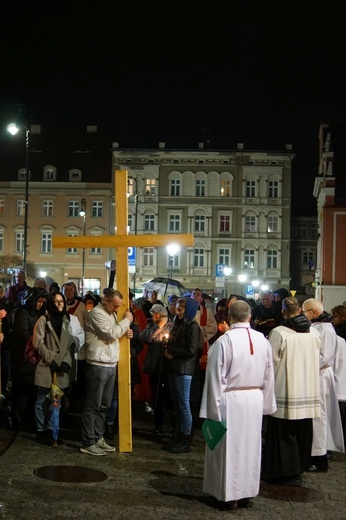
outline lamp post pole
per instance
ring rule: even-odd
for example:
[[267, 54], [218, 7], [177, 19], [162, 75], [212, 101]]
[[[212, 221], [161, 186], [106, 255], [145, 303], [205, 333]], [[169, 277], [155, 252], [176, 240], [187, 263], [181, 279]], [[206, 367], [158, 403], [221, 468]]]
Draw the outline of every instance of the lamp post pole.
[[[31, 139], [31, 133], [29, 127], [25, 127], [25, 144], [26, 148], [25, 161], [25, 184], [24, 225], [23, 249], [22, 253], [23, 265], [23, 270], [26, 271], [27, 263], [27, 259], [28, 239], [27, 241], [28, 233], [28, 220], [29, 198], [29, 154]], [[12, 123], [7, 126], [7, 130], [12, 134], [10, 135], [16, 135], [19, 130], [19, 128], [16, 124]]]
[[228, 298], [228, 278], [231, 274], [232, 272], [232, 268], [227, 266], [225, 266], [223, 270], [223, 271], [225, 278], [225, 287], [226, 293], [225, 297]]
[[27, 260], [27, 256], [28, 240], [27, 241], [28, 233], [28, 220], [29, 198], [29, 159], [30, 139], [31, 137], [29, 128], [25, 128], [26, 139], [26, 158], [25, 162], [26, 166], [25, 191], [25, 204], [24, 227], [24, 236], [23, 259], [23, 269], [26, 273]]
[[[83, 198], [81, 201], [81, 211], [80, 209], [79, 214], [83, 219], [83, 235], [85, 238], [86, 230], [86, 200]], [[83, 297], [84, 295], [85, 275], [85, 249], [83, 246], [82, 253], [82, 270], [81, 287], [81, 291]]]
[[[137, 235], [138, 217], [138, 183], [136, 178], [134, 177], [129, 177], [129, 181], [131, 179], [132, 181], [135, 185], [135, 192], [131, 194], [134, 195], [135, 211], [135, 216], [134, 231], [135, 235]], [[136, 286], [136, 254], [135, 259], [135, 269], [133, 279], [133, 290], [135, 294]], [[133, 184], [132, 185], [132, 192], [133, 190]]]
[[168, 245], [167, 246], [167, 252], [169, 256], [169, 261], [170, 275], [170, 279], [172, 279], [173, 269], [173, 258], [178, 252], [180, 248], [177, 244], [170, 244]]

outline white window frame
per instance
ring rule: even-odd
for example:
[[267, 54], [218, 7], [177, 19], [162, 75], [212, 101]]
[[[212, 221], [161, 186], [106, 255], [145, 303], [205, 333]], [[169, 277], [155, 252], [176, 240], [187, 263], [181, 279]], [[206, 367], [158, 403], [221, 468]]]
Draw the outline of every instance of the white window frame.
[[170, 196], [180, 196], [181, 194], [181, 188], [182, 182], [181, 184], [181, 179], [170, 179]]
[[155, 231], [155, 214], [151, 213], [146, 213], [144, 216], [144, 231]]
[[278, 215], [270, 214], [269, 214], [267, 218], [267, 232], [270, 233], [279, 233], [279, 219]]
[[77, 200], [69, 200], [68, 203], [68, 216], [71, 217], [78, 217], [79, 215], [79, 201]]
[[[218, 233], [229, 234], [231, 233], [232, 219], [232, 215], [229, 213], [219, 213], [218, 218]], [[224, 220], [225, 224], [228, 220], [228, 225], [229, 229], [221, 229], [221, 227], [228, 227], [226, 226], [221, 226], [221, 225]]]
[[221, 197], [231, 197], [232, 191], [232, 180], [228, 179], [221, 179], [221, 183], [220, 194]]
[[155, 264], [155, 248], [153, 247], [144, 247], [143, 250], [143, 267], [153, 267]]
[[24, 230], [16, 230], [15, 233], [15, 252], [21, 254], [23, 253], [24, 249]]
[[196, 197], [204, 197], [206, 194], [206, 183], [205, 179], [196, 179]]
[[49, 216], [53, 216], [53, 201], [51, 200], [43, 200], [42, 205], [42, 216], [48, 217]]
[[250, 180], [246, 180], [245, 191], [245, 197], [248, 198], [252, 198], [256, 197], [256, 181], [254, 180], [248, 179]]
[[174, 233], [181, 232], [181, 227], [182, 217], [181, 213], [169, 213], [168, 218], [168, 232]]
[[194, 231], [197, 232], [205, 232], [206, 228], [206, 219], [205, 215], [202, 215], [198, 214], [200, 215], [195, 215], [194, 220]]
[[218, 263], [224, 265], [231, 265], [231, 249], [227, 247], [221, 246], [218, 249]]
[[257, 218], [255, 215], [249, 214], [247, 215], [245, 215], [244, 220], [245, 228], [245, 232], [250, 233], [256, 233], [257, 231]]
[[156, 194], [156, 179], [145, 179], [145, 190], [146, 196], [155, 196]]
[[24, 216], [25, 214], [25, 199], [17, 199], [16, 204], [16, 215], [19, 216]]
[[95, 218], [102, 218], [103, 216], [103, 201], [98, 200], [94, 200], [93, 202], [92, 200], [92, 217]]
[[255, 249], [251, 248], [245, 248], [244, 251], [244, 267], [250, 269], [255, 269], [256, 253]]
[[203, 268], [204, 266], [205, 250], [204, 248], [196, 247], [194, 249], [194, 257], [193, 255], [194, 260], [193, 260], [195, 269], [196, 268]]
[[279, 263], [279, 253], [277, 249], [268, 249], [267, 252], [267, 269], [278, 269]]
[[268, 198], [278, 198], [279, 196], [279, 182], [276, 180], [269, 180], [268, 183]]
[[52, 244], [53, 232], [48, 230], [42, 230], [41, 233], [40, 245], [41, 253], [45, 254], [49, 254], [52, 253]]

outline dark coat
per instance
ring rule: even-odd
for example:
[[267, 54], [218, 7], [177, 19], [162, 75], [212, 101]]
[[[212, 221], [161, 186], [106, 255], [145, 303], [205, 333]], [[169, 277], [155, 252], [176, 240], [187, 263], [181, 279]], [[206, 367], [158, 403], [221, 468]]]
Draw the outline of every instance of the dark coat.
[[192, 375], [194, 374], [198, 350], [203, 348], [203, 335], [200, 327], [196, 321], [192, 320], [180, 319], [176, 316], [173, 323], [173, 327], [170, 333], [168, 343], [167, 352], [173, 356], [173, 359], [168, 360], [168, 371], [175, 371], [185, 375]]

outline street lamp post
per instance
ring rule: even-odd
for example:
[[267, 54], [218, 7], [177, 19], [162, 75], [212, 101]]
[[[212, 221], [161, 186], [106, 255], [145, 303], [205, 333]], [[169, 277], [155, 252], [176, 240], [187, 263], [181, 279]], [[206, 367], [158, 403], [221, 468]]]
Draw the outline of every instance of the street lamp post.
[[238, 275], [238, 279], [241, 284], [241, 295], [243, 295], [243, 285], [244, 283], [247, 279], [247, 275], [243, 273], [241, 273]]
[[[85, 238], [86, 230], [86, 199], [83, 198], [81, 201], [81, 211], [80, 209], [79, 214], [83, 219], [83, 235]], [[81, 293], [83, 297], [84, 295], [85, 275], [85, 249], [83, 246], [82, 253], [82, 270], [81, 289]]]
[[170, 277], [172, 280], [173, 268], [173, 258], [178, 252], [180, 248], [177, 244], [170, 244], [168, 245], [167, 246], [167, 252], [169, 256]]
[[[135, 211], [135, 218], [134, 229], [135, 235], [137, 235], [138, 219], [138, 183], [136, 178], [134, 177], [129, 177], [128, 179], [128, 183], [130, 186], [130, 179], [135, 185], [135, 192], [130, 195], [134, 195]], [[136, 286], [136, 255], [135, 257], [135, 269], [133, 279], [133, 290], [135, 294]], [[133, 190], [133, 183], [132, 185], [132, 192]]]
[[[28, 233], [28, 220], [29, 198], [29, 153], [31, 138], [31, 133], [29, 128], [25, 127], [25, 142], [26, 146], [25, 165], [26, 174], [25, 181], [25, 193], [24, 232], [23, 250], [22, 254], [23, 262], [23, 270], [26, 271], [27, 261], [27, 251], [28, 245], [27, 241]], [[12, 135], [16, 135], [20, 128], [15, 124], [13, 123], [8, 125], [7, 129]]]
[[223, 269], [223, 271], [225, 278], [225, 287], [226, 293], [225, 297], [228, 297], [228, 278], [231, 274], [232, 272], [232, 268], [227, 266], [226, 265]]

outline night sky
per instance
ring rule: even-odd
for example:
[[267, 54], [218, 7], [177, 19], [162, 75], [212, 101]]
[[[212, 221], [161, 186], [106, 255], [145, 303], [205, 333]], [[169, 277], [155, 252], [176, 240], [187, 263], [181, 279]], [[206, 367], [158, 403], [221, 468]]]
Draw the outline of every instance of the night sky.
[[29, 113], [31, 122], [55, 129], [84, 128], [86, 124], [112, 129], [113, 140], [124, 146], [157, 147], [159, 141], [165, 141], [168, 149], [196, 146], [201, 139], [210, 148], [235, 148], [237, 142], [244, 142], [245, 149], [284, 149], [286, 143], [292, 143], [296, 157], [293, 173], [293, 212], [313, 213], [316, 204], [312, 196], [313, 180], [317, 172], [319, 122], [345, 122], [346, 62], [345, 1], [241, 1], [227, 0], [204, 5], [196, 1], [152, 2], [75, 0], [69, 1], [44, 0], [19, 2], [2, 0], [0, 7], [1, 70], [0, 113], [3, 128], [15, 115]]

